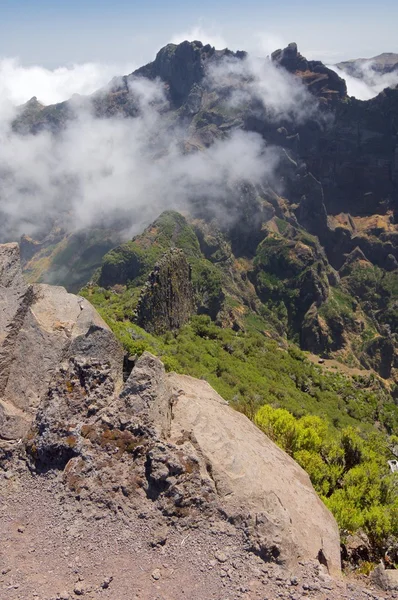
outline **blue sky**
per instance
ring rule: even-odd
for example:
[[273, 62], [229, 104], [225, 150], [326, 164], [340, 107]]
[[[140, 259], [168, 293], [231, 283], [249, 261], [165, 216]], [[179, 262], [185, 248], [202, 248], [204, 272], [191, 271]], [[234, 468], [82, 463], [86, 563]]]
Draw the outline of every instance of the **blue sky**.
[[245, 49], [260, 54], [292, 41], [298, 41], [300, 51], [310, 58], [318, 58], [327, 62], [335, 62], [347, 58], [372, 56], [384, 51], [398, 52], [398, 38], [396, 34], [398, 19], [398, 1], [384, 0], [377, 2], [366, 0], [338, 0], [331, 2], [308, 0], [261, 1], [257, 0], [194, 0], [148, 0], [144, 2], [133, 0], [68, 0], [0, 0], [0, 57], [18, 57], [23, 65], [37, 64], [52, 68], [60, 65], [90, 61], [139, 65], [150, 60], [161, 46], [172, 40], [178, 40], [196, 33], [211, 41], [224, 42], [232, 49]]

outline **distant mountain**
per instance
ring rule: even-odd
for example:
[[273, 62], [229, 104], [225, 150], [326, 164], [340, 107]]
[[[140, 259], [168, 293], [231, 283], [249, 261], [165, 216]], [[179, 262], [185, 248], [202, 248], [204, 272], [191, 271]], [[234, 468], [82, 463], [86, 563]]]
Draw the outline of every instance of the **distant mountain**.
[[[45, 107], [34, 99], [22, 108], [13, 128], [28, 136], [44, 130], [56, 136], [75, 118], [76, 105], [90, 109], [98, 119], [121, 116], [123, 122], [140, 118], [140, 86], [147, 89], [147, 81], [157, 81], [164, 93], [150, 100], [158, 115], [159, 128], [166, 128], [182, 148], [179, 157], [200, 155], [231, 138], [237, 131], [258, 135], [277, 156], [278, 166], [270, 180], [242, 170], [241, 180], [231, 184], [226, 177], [217, 200], [202, 187], [186, 189], [190, 218], [203, 220], [211, 229], [210, 237], [218, 240], [218, 230], [229, 250], [228, 265], [245, 258], [241, 271], [249, 284], [235, 290], [236, 272], [228, 266], [228, 274], [216, 275], [226, 281], [212, 302], [214, 290], [206, 289], [200, 310], [224, 325], [242, 327], [239, 315], [230, 315], [227, 303], [250, 306], [250, 312], [260, 315], [266, 309], [270, 324], [276, 318], [279, 334], [297, 340], [304, 349], [373, 369], [387, 379], [398, 376], [398, 309], [396, 298], [398, 275], [398, 89], [387, 89], [367, 102], [348, 97], [345, 81], [319, 61], [308, 61], [293, 43], [259, 62], [256, 72], [248, 70], [246, 52], [219, 51], [198, 41], [169, 44], [159, 51], [154, 61], [125, 77], [114, 79], [107, 87], [92, 95]], [[54, 243], [53, 237], [24, 241], [22, 256], [29, 278], [67, 284], [71, 290], [87, 282], [112, 244], [117, 229], [113, 219], [89, 234]], [[103, 266], [100, 286], [126, 285], [144, 274], [133, 269], [154, 262], [139, 250], [153, 245], [151, 236], [135, 246], [110, 255]], [[155, 161], [168, 150], [159, 146], [156, 135], [149, 150]], [[212, 241], [218, 261], [224, 254], [222, 248]], [[127, 212], [121, 222], [125, 230], [133, 216]], [[383, 55], [384, 65], [394, 65], [390, 55]], [[162, 247], [156, 237], [154, 249]], [[281, 309], [285, 318], [275, 317]], [[270, 87], [266, 78], [274, 78]], [[105, 277], [108, 268], [113, 277]]]
[[362, 78], [364, 74], [364, 71], [372, 71], [379, 74], [384, 74], [391, 73], [398, 70], [398, 53], [391, 53], [387, 52], [371, 58], [359, 58], [341, 62], [336, 65], [337, 67], [352, 76]]
[[[344, 534], [362, 529], [370, 541], [365, 567], [383, 557], [398, 565], [398, 551], [390, 559], [387, 550], [398, 547], [397, 511], [398, 487], [392, 483], [389, 462], [394, 456], [398, 423], [398, 90], [388, 83], [378, 96], [364, 102], [348, 95], [345, 80], [321, 62], [307, 60], [293, 43], [256, 62], [245, 53], [219, 50], [197, 41], [165, 45], [150, 63], [110, 84], [92, 95], [45, 107], [34, 98], [21, 109], [13, 125], [17, 140], [51, 140], [56, 150], [51, 166], [64, 159], [56, 141], [65, 138], [80, 162], [95, 163], [97, 145], [104, 151], [103, 171], [85, 171], [85, 185], [96, 179], [92, 202], [74, 215], [73, 225], [88, 212], [91, 229], [71, 234], [67, 227], [75, 199], [85, 201], [74, 169], [54, 173], [55, 213], [50, 220], [43, 210], [41, 233], [23, 237], [21, 247], [23, 267], [30, 280], [68, 285], [93, 303], [125, 347], [125, 377], [144, 349], [162, 358], [168, 370], [208, 380], [226, 400], [259, 422], [264, 404], [263, 426], [307, 470], [317, 490], [334, 513]], [[152, 453], [143, 463], [151, 501], [168, 490], [163, 458]], [[133, 444], [130, 451], [140, 456], [142, 438], [115, 437], [116, 427], [103, 438], [87, 428], [87, 444]], [[80, 142], [97, 128], [134, 131], [124, 146], [120, 137], [94, 136], [92, 145], [78, 152]], [[113, 173], [122, 163], [128, 175], [120, 180], [129, 193], [121, 210]], [[69, 434], [65, 457], [76, 456], [87, 445]], [[39, 427], [31, 436], [33, 454], [42, 452], [46, 442]], [[300, 433], [299, 425], [282, 408], [311, 425], [311, 435]], [[85, 410], [94, 420], [100, 407], [84, 395]], [[65, 372], [64, 391], [71, 393], [78, 378]], [[127, 163], [122, 160], [129, 153], [137, 137], [145, 140]], [[390, 55], [382, 57], [383, 68], [395, 68]], [[379, 78], [390, 77], [394, 72], [370, 71]], [[109, 160], [113, 144], [118, 147], [117, 160]], [[214, 173], [218, 174], [216, 190], [208, 184]], [[13, 329], [4, 343], [15, 344]], [[32, 188], [22, 187], [29, 202]], [[54, 452], [64, 448], [55, 438]], [[321, 420], [306, 420], [308, 415], [317, 415]], [[273, 406], [278, 412], [267, 412], [267, 405]], [[90, 127], [81, 129], [86, 117]], [[178, 491], [178, 501], [187, 494]]]

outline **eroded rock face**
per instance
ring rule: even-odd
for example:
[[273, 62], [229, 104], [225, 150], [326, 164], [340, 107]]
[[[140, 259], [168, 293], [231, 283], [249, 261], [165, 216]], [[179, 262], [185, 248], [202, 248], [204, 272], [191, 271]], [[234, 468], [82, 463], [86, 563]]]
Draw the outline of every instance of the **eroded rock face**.
[[136, 323], [149, 332], [159, 334], [178, 329], [185, 324], [195, 311], [194, 293], [191, 278], [191, 268], [184, 254], [180, 249], [174, 248], [162, 258], [151, 273], [142, 291], [137, 308]]
[[12, 440], [22, 438], [27, 432], [51, 380], [65, 353], [75, 338], [86, 335], [93, 325], [108, 331], [108, 327], [86, 300], [67, 293], [64, 288], [46, 285], [27, 285], [23, 280], [19, 259], [19, 249], [17, 244], [7, 244], [0, 247], [0, 438]]

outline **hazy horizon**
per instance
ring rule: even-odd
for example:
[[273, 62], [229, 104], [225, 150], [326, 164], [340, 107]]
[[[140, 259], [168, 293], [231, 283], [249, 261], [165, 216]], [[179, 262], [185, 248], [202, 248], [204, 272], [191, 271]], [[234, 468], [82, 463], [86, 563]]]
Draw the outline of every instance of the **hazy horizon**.
[[332, 5], [321, 0], [309, 0], [299, 3], [289, 0], [279, 4], [265, 0], [249, 0], [243, 5], [235, 0], [221, 0], [216, 4], [208, 0], [203, 0], [199, 3], [179, 0], [171, 0], [167, 3], [156, 0], [149, 0], [145, 2], [121, 0], [74, 0], [53, 2], [49, 0], [0, 0], [2, 15], [0, 26], [0, 58], [17, 58], [25, 66], [38, 65], [51, 69], [71, 64], [92, 63], [118, 64], [133, 63], [141, 65], [151, 60], [159, 48], [171, 41], [198, 37], [219, 47], [227, 46], [234, 50], [242, 49], [259, 54], [276, 48], [295, 40], [304, 56], [332, 64], [347, 59], [374, 56], [383, 52], [398, 52], [398, 43], [395, 24], [398, 20], [398, 4], [392, 0], [384, 0], [383, 9], [368, 0], [336, 0]]
[[[398, 52], [398, 45], [394, 24], [398, 19], [398, 5], [390, 0], [383, 2], [384, 12], [366, 0], [360, 3], [355, 0], [347, 3], [338, 0], [331, 6], [320, 1], [307, 0], [299, 5], [291, 0], [285, 0], [283, 7], [267, 1], [249, 0], [243, 6], [233, 0], [221, 0], [215, 5], [208, 0], [203, 0], [201, 4], [171, 0], [167, 4], [154, 0], [143, 3], [117, 0], [111, 3], [103, 0], [62, 1], [55, 3], [48, 0], [0, 0], [0, 6], [3, 10], [0, 25], [0, 86], [1, 104], [21, 105], [35, 95], [45, 105], [69, 99], [74, 94], [89, 94], [107, 84], [114, 76], [125, 75], [154, 59], [159, 49], [168, 43], [197, 39], [221, 49], [227, 47], [233, 50], [246, 50], [253, 56], [265, 56], [293, 41], [297, 43], [300, 51], [307, 59], [320, 60], [329, 66], [352, 58], [369, 58], [384, 52]], [[376, 85], [368, 85], [338, 72], [346, 78], [349, 94], [362, 99], [369, 99], [383, 89], [384, 81], [378, 81]]]

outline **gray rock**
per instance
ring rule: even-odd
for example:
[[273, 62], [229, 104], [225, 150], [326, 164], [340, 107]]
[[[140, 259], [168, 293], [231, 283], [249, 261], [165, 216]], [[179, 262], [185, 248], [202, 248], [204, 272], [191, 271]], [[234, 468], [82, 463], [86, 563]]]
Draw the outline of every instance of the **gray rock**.
[[[24, 282], [19, 261], [19, 250], [16, 244], [0, 245], [0, 439], [15, 440], [24, 437], [33, 421], [40, 403], [48, 388], [50, 382], [69, 349], [74, 353], [92, 354], [95, 341], [97, 355], [105, 352], [109, 361], [114, 364], [119, 360], [121, 351], [116, 351], [117, 344], [108, 327], [95, 310], [88, 302], [66, 292], [64, 288], [46, 285], [27, 286]], [[101, 336], [104, 345], [98, 346]], [[107, 349], [104, 339], [111, 346]], [[122, 382], [120, 369], [119, 386]]]
[[373, 583], [382, 589], [386, 591], [391, 591], [398, 590], [398, 570], [387, 570], [381, 562], [372, 572], [370, 575], [370, 578]]
[[223, 563], [227, 562], [228, 558], [226, 554], [225, 553], [221, 551], [217, 551], [216, 553], [215, 551], [215, 558], [219, 561], [217, 562]]
[[113, 580], [113, 578], [112, 576], [108, 576], [107, 578], [106, 576], [101, 586], [104, 590], [105, 589], [109, 588], [110, 585]]
[[210, 473], [222, 508], [234, 523], [245, 523], [244, 528], [254, 551], [265, 558], [275, 559], [283, 564], [293, 564], [304, 558], [310, 560], [322, 555], [326, 558], [329, 573], [335, 575], [340, 572], [340, 547], [338, 527], [333, 517], [315, 493], [308, 476], [294, 461], [270, 440], [246, 417], [230, 408], [224, 400], [204, 381], [169, 373], [168, 381], [178, 399], [174, 402], [171, 429], [171, 440], [176, 442], [184, 438], [193, 440], [203, 471]]
[[84, 595], [85, 594], [85, 590], [84, 586], [80, 583], [77, 583], [74, 588], [74, 591], [75, 595], [80, 596]]

